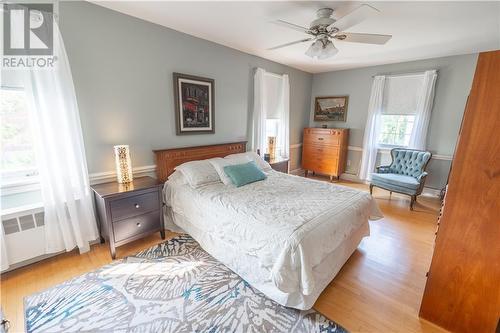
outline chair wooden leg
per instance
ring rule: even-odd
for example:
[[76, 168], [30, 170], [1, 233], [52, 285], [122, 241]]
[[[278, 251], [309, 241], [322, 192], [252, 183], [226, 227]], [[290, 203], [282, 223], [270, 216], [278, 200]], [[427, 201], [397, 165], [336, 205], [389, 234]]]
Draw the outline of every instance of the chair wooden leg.
[[369, 186], [370, 194], [372, 195], [373, 190], [373, 186], [371, 183]]
[[308, 176], [308, 170], [305, 170], [304, 176], [307, 178]]
[[416, 201], [416, 197], [417, 196], [413, 195], [411, 196], [410, 209], [412, 212], [413, 210], [414, 204]]

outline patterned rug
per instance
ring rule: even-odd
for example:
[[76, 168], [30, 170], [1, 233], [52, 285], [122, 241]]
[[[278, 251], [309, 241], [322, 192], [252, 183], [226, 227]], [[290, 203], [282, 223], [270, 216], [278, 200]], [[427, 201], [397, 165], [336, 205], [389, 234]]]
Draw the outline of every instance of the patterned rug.
[[76, 331], [99, 332], [328, 332], [347, 332], [344, 328], [313, 310], [301, 311], [284, 307], [269, 299], [207, 253], [190, 236], [179, 236], [128, 258], [116, 261], [93, 272], [80, 276], [42, 292], [25, 298], [25, 319], [27, 332], [72, 332]]

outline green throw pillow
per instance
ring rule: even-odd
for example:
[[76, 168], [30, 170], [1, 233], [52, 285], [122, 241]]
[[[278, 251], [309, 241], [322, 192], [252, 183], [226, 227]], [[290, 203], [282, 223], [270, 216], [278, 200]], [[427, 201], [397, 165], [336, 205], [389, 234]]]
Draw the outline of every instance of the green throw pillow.
[[231, 180], [236, 187], [239, 187], [247, 184], [266, 179], [266, 175], [259, 169], [254, 161], [252, 161], [244, 164], [242, 164], [225, 166], [223, 169], [226, 174]]

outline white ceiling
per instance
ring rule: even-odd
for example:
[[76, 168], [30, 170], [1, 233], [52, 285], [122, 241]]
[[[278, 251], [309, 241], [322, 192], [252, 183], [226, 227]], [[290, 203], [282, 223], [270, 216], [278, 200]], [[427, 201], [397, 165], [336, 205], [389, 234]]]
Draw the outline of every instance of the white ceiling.
[[303, 55], [309, 44], [305, 43], [271, 51], [266, 49], [277, 45], [307, 37], [305, 34], [270, 23], [278, 18], [306, 27], [315, 17], [315, 10], [324, 7], [338, 8], [345, 5], [354, 7], [359, 6], [362, 2], [288, 2], [284, 1], [272, 2], [257, 1], [251, 2], [235, 2], [229, 1], [217, 2], [203, 1], [199, 2], [181, 1], [174, 2], [158, 1], [101, 1], [96, 3], [102, 6], [198, 37], [309, 72], [314, 73], [453, 55], [500, 49], [500, 2], [365, 2], [380, 10], [379, 14], [351, 28], [348, 32], [362, 32], [384, 34], [392, 34], [393, 38], [385, 45], [356, 44], [338, 41], [334, 43], [340, 51], [335, 57], [325, 60], [315, 60]]

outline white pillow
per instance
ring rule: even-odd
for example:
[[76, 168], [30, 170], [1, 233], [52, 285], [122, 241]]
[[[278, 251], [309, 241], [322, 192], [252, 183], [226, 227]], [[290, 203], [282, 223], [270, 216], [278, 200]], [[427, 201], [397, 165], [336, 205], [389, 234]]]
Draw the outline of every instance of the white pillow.
[[198, 188], [205, 185], [220, 182], [221, 180], [218, 174], [212, 165], [208, 160], [197, 160], [184, 163], [176, 167], [175, 169], [181, 172], [189, 185], [193, 188]]
[[169, 176], [168, 175], [168, 179], [169, 183], [182, 185], [187, 184], [186, 178], [184, 176], [180, 171], [176, 170]]
[[225, 157], [226, 159], [235, 157], [246, 156], [251, 160], [255, 161], [256, 164], [262, 171], [267, 172], [272, 170], [272, 168], [269, 163], [265, 161], [262, 157], [255, 152], [251, 151], [247, 151], [249, 152], [242, 153], [232, 154]]
[[222, 182], [226, 185], [232, 184], [231, 180], [224, 171], [224, 166], [243, 164], [252, 161], [252, 159], [245, 155], [241, 155], [239, 156], [234, 156], [230, 158], [214, 158], [208, 160], [212, 165], [215, 169]]

